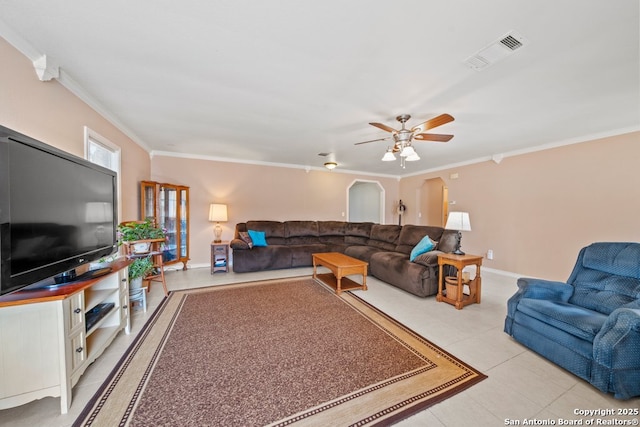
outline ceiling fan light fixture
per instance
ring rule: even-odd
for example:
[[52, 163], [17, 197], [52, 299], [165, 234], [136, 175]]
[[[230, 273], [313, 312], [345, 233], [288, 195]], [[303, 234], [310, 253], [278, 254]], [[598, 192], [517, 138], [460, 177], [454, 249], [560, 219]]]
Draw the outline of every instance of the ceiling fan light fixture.
[[333, 170], [339, 165], [335, 162], [331, 161], [329, 162], [325, 162], [323, 166], [329, 170]]
[[385, 153], [382, 159], [382, 161], [395, 161], [396, 159], [395, 155], [393, 153], [391, 148], [389, 148]]
[[401, 157], [408, 157], [413, 155], [417, 155], [414, 149], [411, 145], [406, 145], [402, 150], [400, 154]]
[[414, 151], [413, 154], [410, 155], [405, 158], [406, 161], [416, 161], [420, 160], [420, 158], [418, 154]]

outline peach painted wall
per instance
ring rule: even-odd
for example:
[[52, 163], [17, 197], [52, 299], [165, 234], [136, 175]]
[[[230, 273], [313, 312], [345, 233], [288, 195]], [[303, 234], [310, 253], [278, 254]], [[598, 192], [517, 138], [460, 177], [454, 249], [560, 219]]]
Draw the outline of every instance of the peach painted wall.
[[307, 172], [303, 169], [245, 164], [155, 155], [152, 159], [152, 180], [190, 186], [190, 266], [208, 265], [210, 261], [210, 244], [213, 239], [213, 224], [208, 221], [209, 203], [224, 203], [228, 205], [228, 222], [222, 224], [224, 241], [232, 238], [235, 224], [249, 220], [346, 220], [347, 210], [347, 188], [357, 179], [379, 182], [385, 190], [385, 222], [390, 223], [398, 222], [394, 210], [398, 198], [399, 184], [397, 179], [314, 170]]
[[[499, 164], [489, 161], [401, 179], [401, 199], [414, 200], [416, 191], [427, 178], [442, 177], [449, 190], [449, 201], [456, 201], [449, 210], [470, 212], [472, 231], [463, 233], [463, 248], [465, 252], [485, 255], [488, 249], [494, 250], [494, 260], [483, 260], [483, 266], [517, 274], [564, 280], [568, 279], [580, 248], [596, 241], [640, 241], [640, 187], [640, 169], [637, 164], [640, 157], [640, 131], [506, 158]], [[457, 179], [449, 178], [454, 173], [459, 174]]]
[[139, 207], [138, 182], [150, 176], [150, 159], [148, 153], [55, 79], [44, 83], [38, 79], [31, 61], [0, 37], [0, 57], [2, 61], [0, 68], [0, 92], [2, 100], [0, 104], [0, 124], [80, 157], [84, 157], [84, 126], [88, 127], [120, 147], [122, 163], [121, 180], [121, 212], [124, 219], [138, 218]]
[[[224, 226], [224, 239], [230, 239], [235, 223], [252, 219], [297, 219], [340, 220], [342, 212], [347, 212], [347, 188], [356, 179], [379, 181], [386, 191], [385, 223], [397, 223], [394, 207], [400, 198], [408, 205], [404, 223], [417, 223], [415, 215], [421, 186], [427, 179], [441, 177], [449, 189], [449, 200], [457, 203], [449, 209], [470, 211], [473, 230], [463, 234], [463, 249], [470, 253], [485, 254], [488, 249], [494, 250], [495, 260], [485, 260], [483, 266], [514, 273], [563, 280], [568, 277], [579, 249], [594, 241], [640, 241], [640, 228], [636, 225], [640, 212], [639, 183], [640, 132], [636, 132], [538, 152], [505, 158], [499, 165], [491, 161], [408, 177], [400, 180], [334, 172], [251, 165], [159, 156], [151, 160], [144, 150], [57, 81], [43, 82], [38, 80], [30, 61], [0, 37], [0, 96], [0, 124], [82, 157], [84, 149], [83, 132], [86, 125], [122, 148], [122, 219], [139, 218], [139, 182], [147, 178], [191, 186], [191, 247], [192, 265], [207, 265], [209, 261], [209, 244], [212, 239], [212, 224], [207, 221], [208, 204], [212, 202], [228, 203], [230, 220]], [[458, 173], [458, 179], [449, 178], [452, 173]]]

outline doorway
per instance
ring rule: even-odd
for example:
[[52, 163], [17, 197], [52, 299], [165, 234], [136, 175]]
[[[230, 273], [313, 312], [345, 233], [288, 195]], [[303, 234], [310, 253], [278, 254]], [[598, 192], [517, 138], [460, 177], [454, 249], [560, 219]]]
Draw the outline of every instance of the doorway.
[[384, 201], [385, 195], [384, 188], [376, 181], [354, 180], [348, 188], [347, 192], [348, 222], [372, 222], [382, 224], [384, 223]]
[[444, 227], [448, 216], [448, 189], [441, 177], [425, 180], [420, 189], [420, 225], [426, 225], [437, 226]]

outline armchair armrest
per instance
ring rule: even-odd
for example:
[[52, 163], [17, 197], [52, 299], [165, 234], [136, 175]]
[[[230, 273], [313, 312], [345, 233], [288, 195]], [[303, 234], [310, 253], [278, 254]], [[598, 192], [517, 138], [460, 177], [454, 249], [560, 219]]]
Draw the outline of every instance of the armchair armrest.
[[543, 299], [555, 301], [567, 302], [573, 293], [574, 289], [571, 285], [562, 282], [533, 278], [519, 278], [517, 282], [518, 290], [514, 295], [510, 297], [507, 303], [507, 316], [505, 322], [505, 331], [510, 335], [513, 322], [520, 300], [524, 298], [539, 299]]
[[563, 282], [532, 278], [518, 278], [517, 285], [519, 289], [515, 296], [521, 294], [518, 299], [524, 298], [543, 299], [567, 302], [572, 295], [574, 290], [573, 286]]
[[591, 381], [595, 386], [604, 391], [613, 391], [617, 399], [625, 399], [640, 395], [640, 341], [640, 309], [628, 308], [618, 308], [611, 313], [598, 334], [594, 337], [592, 377]]

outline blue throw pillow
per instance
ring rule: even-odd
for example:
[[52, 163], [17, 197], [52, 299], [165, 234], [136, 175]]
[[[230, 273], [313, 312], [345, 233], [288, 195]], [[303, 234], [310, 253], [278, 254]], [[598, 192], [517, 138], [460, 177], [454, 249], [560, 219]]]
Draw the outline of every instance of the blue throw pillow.
[[266, 239], [265, 232], [262, 231], [248, 230], [249, 235], [253, 241], [253, 245], [254, 247], [258, 247], [262, 246], [266, 247], [267, 245]]
[[435, 243], [430, 239], [428, 235], [425, 235], [421, 240], [412, 250], [410, 256], [410, 261], [414, 261], [416, 257], [424, 253], [431, 251], [435, 247]]

